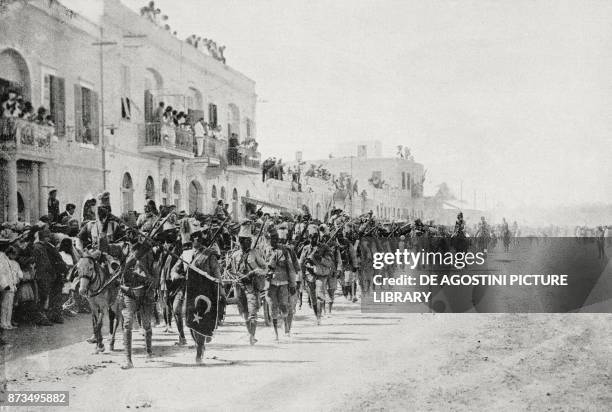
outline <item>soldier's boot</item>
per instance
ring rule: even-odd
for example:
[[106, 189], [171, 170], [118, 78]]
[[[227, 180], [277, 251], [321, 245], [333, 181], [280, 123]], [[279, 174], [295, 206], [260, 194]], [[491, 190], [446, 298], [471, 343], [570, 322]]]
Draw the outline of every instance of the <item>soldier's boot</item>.
[[145, 343], [147, 355], [147, 360], [149, 361], [153, 358], [152, 345], [152, 330], [150, 329], [145, 331]]
[[255, 339], [255, 334], [257, 325], [257, 321], [254, 319], [249, 321], [250, 327], [250, 345], [254, 345], [257, 341], [257, 339]]
[[278, 321], [277, 319], [273, 319], [273, 324], [275, 335], [275, 339], [278, 343], [279, 340], [278, 331]]
[[293, 317], [293, 313], [288, 313], [286, 318], [285, 319], [285, 334], [286, 336], [290, 336], [291, 326]]
[[317, 298], [316, 307], [316, 312], [315, 310], [316, 317], [316, 321], [317, 325], [321, 325], [322, 310], [325, 306], [325, 302], [318, 299]]
[[196, 358], [195, 360], [196, 364], [202, 364], [203, 361], [202, 361], [204, 349], [204, 345], [205, 344], [196, 342]]
[[332, 310], [333, 302], [329, 302], [329, 315], [333, 314], [332, 313]]
[[181, 315], [176, 315], [175, 313], [175, 322], [179, 336], [179, 340], [178, 341], [175, 345], [182, 346], [186, 345], [187, 343], [184, 333], [183, 319]]
[[125, 329], [123, 333], [124, 348], [126, 357], [125, 364], [121, 366], [121, 369], [130, 369], [134, 367], [132, 361], [132, 331]]

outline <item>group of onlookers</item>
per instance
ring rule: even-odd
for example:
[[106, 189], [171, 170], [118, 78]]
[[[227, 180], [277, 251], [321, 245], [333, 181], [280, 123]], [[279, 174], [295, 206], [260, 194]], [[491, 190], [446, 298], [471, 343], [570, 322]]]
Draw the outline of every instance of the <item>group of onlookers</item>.
[[44, 107], [41, 107], [35, 112], [31, 102], [24, 99], [23, 96], [13, 91], [10, 91], [0, 99], [1, 114], [3, 118], [17, 118], [45, 125], [54, 126], [53, 118]]

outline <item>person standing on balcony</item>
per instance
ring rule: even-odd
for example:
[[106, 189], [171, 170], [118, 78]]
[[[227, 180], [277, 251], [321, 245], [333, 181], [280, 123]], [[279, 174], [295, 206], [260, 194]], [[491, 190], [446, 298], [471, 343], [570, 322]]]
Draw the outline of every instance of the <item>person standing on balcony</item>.
[[167, 106], [165, 111], [162, 117], [161, 124], [161, 137], [164, 141], [174, 145], [175, 137], [173, 109], [172, 106]]
[[197, 151], [196, 156], [201, 157], [203, 153], [204, 147], [204, 142], [206, 134], [206, 127], [204, 122], [204, 118], [199, 118], [197, 122], [195, 123], [194, 128], [194, 132], [196, 140], [197, 147]]
[[59, 201], [56, 197], [58, 191], [54, 189], [49, 192], [48, 203], [48, 215], [51, 223], [59, 222], [60, 211], [59, 206]]
[[15, 111], [17, 107], [17, 94], [14, 92], [9, 92], [8, 95], [8, 99], [3, 102], [2, 105], [2, 117], [13, 117]]
[[160, 123], [162, 123], [164, 115], [164, 112], [165, 104], [162, 100], [162, 102], [160, 102], [153, 116], [153, 122]]

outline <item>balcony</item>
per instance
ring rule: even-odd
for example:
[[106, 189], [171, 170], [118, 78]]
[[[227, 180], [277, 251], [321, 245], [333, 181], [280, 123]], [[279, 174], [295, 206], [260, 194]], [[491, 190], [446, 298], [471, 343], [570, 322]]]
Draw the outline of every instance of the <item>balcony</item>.
[[227, 150], [227, 141], [224, 139], [220, 139], [216, 137], [206, 136], [203, 138], [201, 150], [198, 144], [196, 137], [196, 154], [194, 159], [194, 163], [201, 164], [205, 164], [211, 167], [223, 167], [227, 162], [226, 156]]
[[192, 130], [163, 125], [157, 122], [153, 123], [146, 123], [139, 126], [139, 150], [142, 153], [164, 158], [183, 159], [190, 159], [194, 158], [194, 138]]
[[227, 153], [228, 166], [227, 171], [243, 174], [261, 174], [261, 154], [254, 149], [243, 146], [229, 147]]
[[0, 118], [0, 151], [8, 153], [19, 159], [44, 162], [45, 161], [52, 160], [55, 156], [55, 149], [53, 139], [55, 127], [36, 123], [18, 118]]

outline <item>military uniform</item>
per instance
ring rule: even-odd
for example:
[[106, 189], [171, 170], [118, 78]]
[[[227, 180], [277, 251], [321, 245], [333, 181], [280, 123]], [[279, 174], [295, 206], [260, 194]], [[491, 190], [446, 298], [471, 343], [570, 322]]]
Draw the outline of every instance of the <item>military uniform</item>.
[[132, 340], [131, 342], [133, 324], [137, 313], [139, 313], [141, 318], [142, 326], [145, 331], [145, 344], [148, 357], [152, 357], [152, 337], [151, 318], [153, 314], [155, 302], [155, 286], [159, 280], [155, 278], [153, 270], [154, 257], [151, 247], [146, 243], [141, 243], [136, 245], [134, 251], [127, 257], [124, 279], [121, 287], [123, 302], [123, 307], [122, 312], [124, 320], [124, 349], [126, 353], [126, 365], [122, 368], [127, 369], [133, 367], [131, 358]]
[[245, 317], [247, 329], [251, 337], [251, 343], [253, 343], [257, 324], [257, 313], [259, 308], [260, 292], [265, 289], [265, 277], [268, 271], [267, 265], [257, 250], [252, 250], [245, 252], [241, 249], [232, 254], [230, 262], [231, 272], [239, 276], [243, 276], [240, 282], [239, 293], [239, 301], [242, 306]]
[[[212, 277], [219, 279], [221, 278], [221, 273], [220, 266], [218, 262], [219, 257], [218, 249], [211, 247], [195, 251], [191, 265], [207, 273]], [[196, 361], [201, 362], [204, 349], [205, 349], [205, 343], [206, 337], [191, 330], [192, 337], [196, 343]], [[203, 276], [192, 269], [188, 269], [188, 276]], [[183, 305], [182, 312], [184, 316], [186, 313], [186, 301], [183, 301]]]
[[278, 340], [277, 324], [279, 313], [285, 322], [285, 333], [289, 333], [288, 323], [286, 321], [289, 311], [290, 300], [290, 295], [295, 295], [296, 279], [296, 273], [291, 256], [287, 248], [282, 245], [277, 245], [278, 247], [272, 248], [268, 257], [268, 266], [271, 272], [271, 277], [268, 292], [268, 296], [270, 300], [271, 312], [276, 336]]

